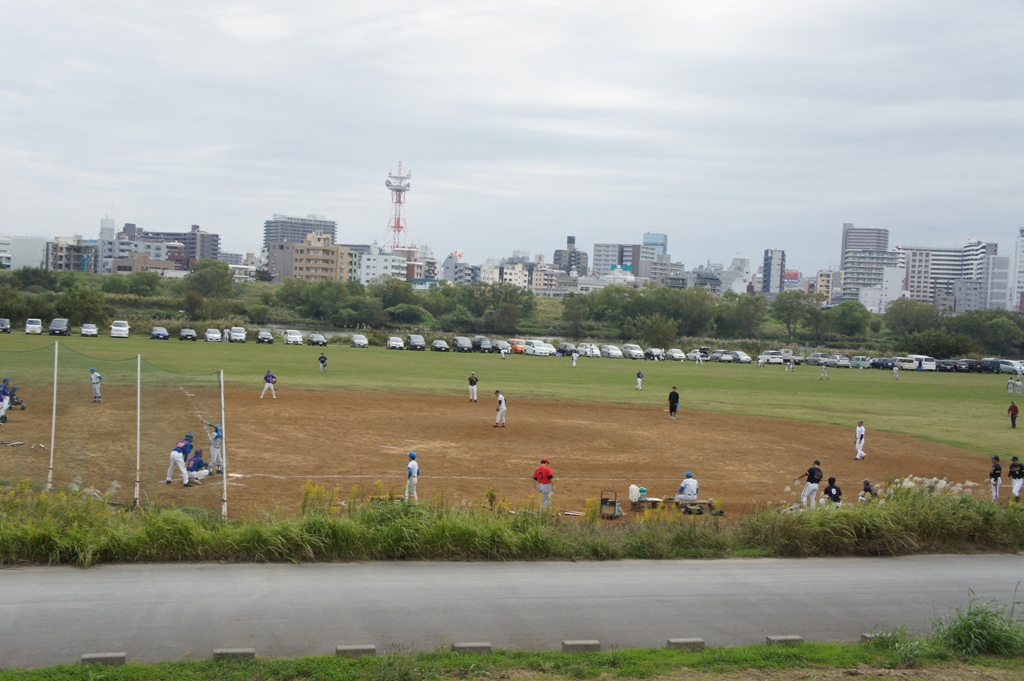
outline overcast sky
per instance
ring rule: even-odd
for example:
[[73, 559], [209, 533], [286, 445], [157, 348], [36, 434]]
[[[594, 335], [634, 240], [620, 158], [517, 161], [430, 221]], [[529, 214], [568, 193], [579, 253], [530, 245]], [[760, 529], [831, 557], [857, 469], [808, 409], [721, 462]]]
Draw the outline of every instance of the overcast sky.
[[890, 229], [891, 245], [959, 246], [972, 237], [998, 242], [1006, 254], [1024, 221], [1024, 2], [1020, 0], [602, 1], [318, 1], [0, 0], [0, 234], [98, 236], [99, 220], [108, 215], [153, 230], [187, 230], [192, 223], [221, 234], [224, 251], [258, 251], [264, 222], [274, 214], [323, 214], [338, 222], [340, 242], [383, 241], [392, 206], [384, 181], [400, 160], [413, 177], [405, 213], [412, 242], [429, 244], [438, 257], [460, 249], [472, 263], [525, 250], [550, 257], [570, 233], [588, 253], [595, 242], [639, 243], [645, 230], [668, 233], [670, 253], [688, 266], [746, 255], [758, 262], [765, 248], [784, 248], [788, 266], [807, 272], [838, 264], [842, 223]]

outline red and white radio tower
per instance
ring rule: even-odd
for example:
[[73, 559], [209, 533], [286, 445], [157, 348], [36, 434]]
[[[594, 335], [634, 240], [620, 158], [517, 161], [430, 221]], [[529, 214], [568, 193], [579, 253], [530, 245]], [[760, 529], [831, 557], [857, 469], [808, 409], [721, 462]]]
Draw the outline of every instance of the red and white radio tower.
[[391, 220], [387, 228], [386, 244], [392, 248], [404, 248], [408, 246], [406, 239], [407, 227], [404, 217], [404, 194], [410, 190], [411, 173], [402, 174], [402, 165], [401, 160], [398, 164], [398, 174], [389, 173], [385, 185], [391, 191], [393, 208]]

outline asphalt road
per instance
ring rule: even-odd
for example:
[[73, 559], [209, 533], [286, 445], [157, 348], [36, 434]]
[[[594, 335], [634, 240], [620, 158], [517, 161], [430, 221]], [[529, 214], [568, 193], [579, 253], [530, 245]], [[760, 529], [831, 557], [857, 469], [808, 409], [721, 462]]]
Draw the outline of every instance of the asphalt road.
[[376, 644], [381, 652], [423, 650], [460, 641], [490, 641], [496, 648], [559, 649], [561, 639], [598, 639], [604, 647], [657, 647], [674, 637], [701, 637], [710, 645], [760, 644], [768, 634], [798, 634], [809, 640], [855, 640], [873, 628], [906, 625], [914, 632], [927, 632], [933, 617], [976, 596], [1009, 604], [1024, 573], [1024, 556], [979, 556], [921, 556], [893, 559], [728, 560], [505, 563], [403, 563], [268, 565], [175, 564], [112, 566], [93, 568], [20, 568], [0, 570], [0, 667], [32, 667], [77, 662], [84, 652], [127, 652], [130, 660], [155, 661], [210, 657], [214, 648], [253, 647], [259, 656], [280, 657], [332, 654], [336, 645]]

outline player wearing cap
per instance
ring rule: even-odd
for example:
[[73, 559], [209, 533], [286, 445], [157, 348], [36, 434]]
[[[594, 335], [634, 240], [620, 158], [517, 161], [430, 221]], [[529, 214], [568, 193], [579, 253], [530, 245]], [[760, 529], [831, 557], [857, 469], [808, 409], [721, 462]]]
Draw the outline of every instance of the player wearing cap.
[[415, 451], [410, 451], [408, 455], [409, 462], [407, 466], [407, 482], [405, 490], [405, 501], [408, 502], [411, 495], [413, 501], [419, 501], [416, 490], [418, 479], [420, 472], [417, 460], [417, 455]]
[[327, 369], [327, 359], [326, 354], [322, 353], [318, 359], [319, 369], [320, 373], [326, 373]]
[[223, 431], [221, 424], [214, 425], [214, 432], [211, 438], [211, 459], [209, 465], [212, 474], [223, 474], [223, 468], [224, 468], [222, 451]]
[[642, 390], [642, 385], [644, 377], [642, 371], [643, 370], [638, 370], [637, 375], [636, 373], [637, 383], [634, 390]]
[[549, 459], [545, 457], [540, 460], [540, 465], [535, 471], [533, 475], [536, 485], [536, 489], [541, 495], [540, 511], [549, 508], [550, 497], [553, 492], [553, 472], [549, 465]]
[[469, 387], [469, 402], [478, 402], [477, 395], [477, 388], [478, 378], [475, 373], [472, 371], [468, 379]]
[[276, 384], [277, 380], [276, 376], [268, 369], [263, 379], [264, 381], [264, 386], [260, 398], [261, 400], [269, 388], [273, 398], [276, 399], [276, 393], [274, 385]]
[[176, 467], [180, 471], [185, 488], [191, 486], [185, 462], [185, 457], [191, 453], [193, 446], [193, 435], [189, 433], [170, 451], [170, 462], [165, 481], [166, 484], [171, 484], [173, 472]]
[[101, 388], [100, 384], [102, 380], [102, 376], [97, 372], [96, 368], [90, 368], [90, 380], [92, 385], [93, 395], [92, 402], [97, 403], [101, 402]]
[[866, 454], [863, 450], [866, 432], [863, 420], [858, 420], [858, 425], [855, 432], [855, 439], [856, 453], [855, 460], [866, 458]]
[[992, 489], [992, 499], [994, 502], [998, 502], [999, 495], [1001, 484], [1002, 469], [999, 456], [993, 456], [991, 460], [992, 461], [992, 465], [989, 476], [990, 482]]
[[497, 389], [494, 394], [497, 396], [496, 419], [494, 427], [505, 427], [506, 401], [504, 397]]
[[828, 480], [828, 485], [824, 492], [825, 498], [833, 505], [837, 507], [842, 506], [842, 491], [836, 484], [836, 478], [831, 476]]
[[798, 482], [801, 478], [806, 478], [806, 483], [801, 495], [801, 506], [805, 508], [809, 505], [812, 508], [816, 507], [817, 499], [816, 499], [820, 481], [822, 480], [823, 474], [820, 468], [820, 460], [814, 460], [813, 465], [803, 474], [794, 479], [794, 483]]
[[698, 482], [691, 471], [687, 471], [677, 493], [674, 499], [677, 502], [693, 502], [697, 500], [699, 489]]
[[1011, 489], [1015, 502], [1020, 503], [1020, 491], [1024, 485], [1024, 464], [1021, 464], [1018, 456], [1013, 456], [1008, 471], [1008, 476], [1011, 481], [1012, 488]]
[[203, 449], [196, 449], [188, 460], [186, 467], [188, 472], [189, 479], [192, 484], [201, 485], [201, 480], [210, 474], [209, 468], [202, 458]]
[[859, 503], [864, 504], [877, 497], [877, 493], [874, 487], [868, 479], [862, 480], [863, 486], [862, 490], [858, 498]]
[[5, 377], [0, 384], [0, 424], [7, 423], [6, 411], [10, 402], [10, 396], [9, 379]]
[[680, 396], [675, 385], [673, 386], [668, 397], [670, 419], [676, 419], [676, 415], [680, 399]]

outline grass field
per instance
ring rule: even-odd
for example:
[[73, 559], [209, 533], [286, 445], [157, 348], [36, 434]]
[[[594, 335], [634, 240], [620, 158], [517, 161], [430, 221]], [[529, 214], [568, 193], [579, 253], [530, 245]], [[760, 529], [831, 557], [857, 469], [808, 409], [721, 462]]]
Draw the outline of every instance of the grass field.
[[[481, 377], [481, 398], [488, 400], [494, 387], [502, 389], [512, 407], [516, 399], [531, 398], [560, 401], [628, 404], [638, 406], [663, 407], [671, 386], [679, 386], [684, 409], [747, 416], [761, 416], [851, 428], [863, 417], [870, 431], [904, 434], [985, 454], [1011, 455], [1020, 449], [1018, 432], [1009, 428], [1005, 379], [995, 375], [902, 372], [898, 383], [884, 370], [831, 369], [831, 381], [820, 381], [817, 367], [800, 367], [791, 375], [778, 366], [765, 367], [601, 359], [582, 359], [574, 370], [568, 359], [513, 356], [504, 361], [497, 355], [386, 351], [381, 348], [358, 349], [333, 345], [325, 349], [303, 346], [150, 341], [143, 337], [124, 339], [70, 337], [60, 339], [61, 345], [95, 358], [102, 374], [104, 360], [124, 360], [140, 353], [145, 361], [170, 370], [203, 373], [223, 369], [228, 385], [258, 388], [264, 371], [270, 368], [279, 378], [279, 390], [311, 390], [456, 395], [464, 391], [470, 370]], [[52, 339], [14, 334], [0, 337], [0, 371], [17, 383], [45, 382], [52, 365], [52, 354], [31, 352], [33, 366], [26, 365], [24, 355], [3, 353], [52, 346]], [[329, 357], [329, 374], [320, 376], [315, 362], [322, 349]], [[645, 372], [645, 390], [634, 391], [636, 370]]]

